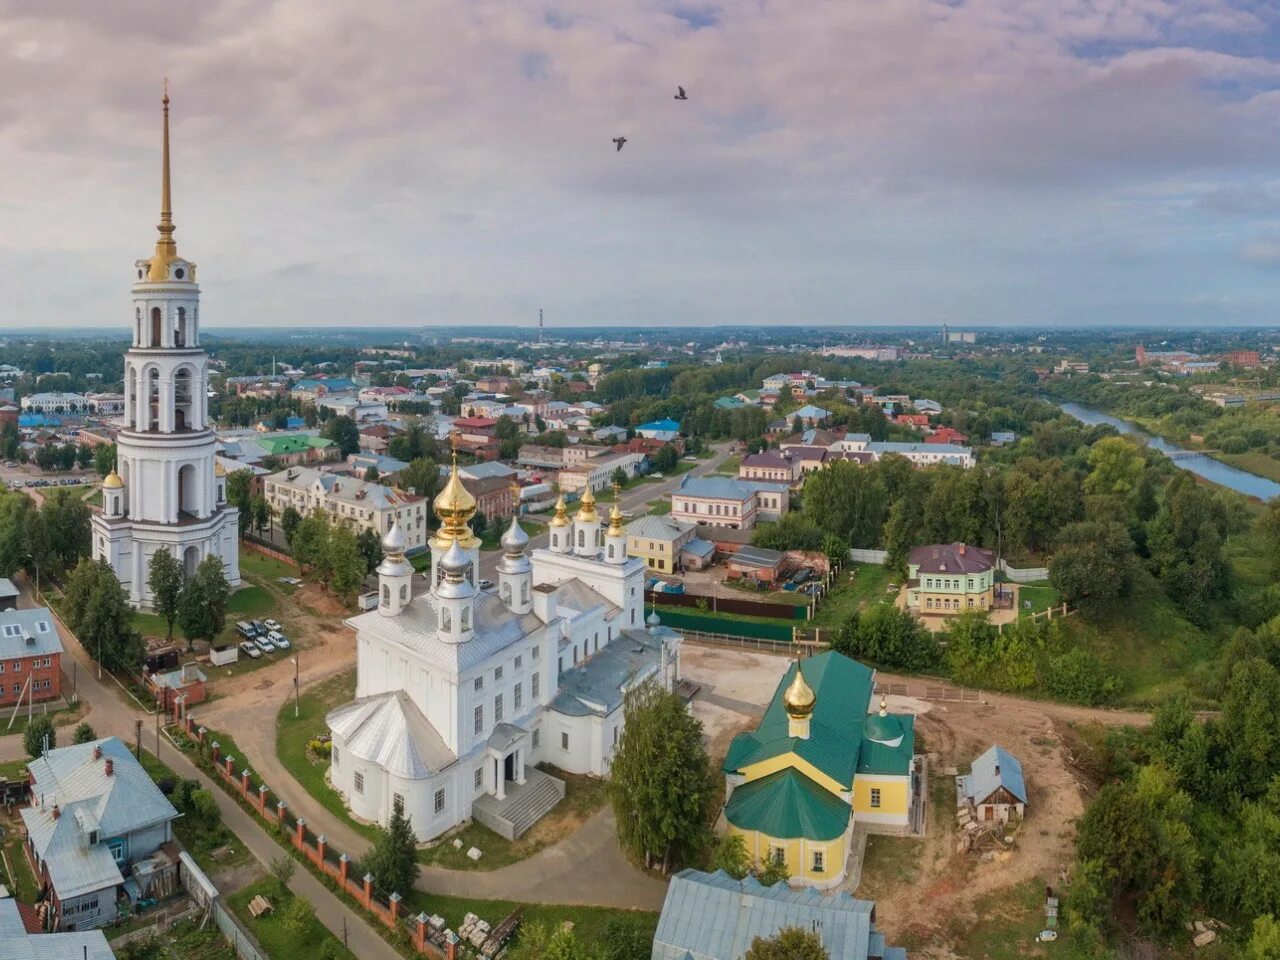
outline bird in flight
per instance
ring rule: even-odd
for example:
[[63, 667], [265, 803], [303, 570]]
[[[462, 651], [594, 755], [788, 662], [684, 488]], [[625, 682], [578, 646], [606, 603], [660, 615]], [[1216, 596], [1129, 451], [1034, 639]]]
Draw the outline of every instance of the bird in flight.
[[678, 86], [678, 93], [672, 98], [678, 100], [687, 100], [688, 98], [684, 89], [683, 86]]
[[623, 135], [612, 139], [616, 146], [616, 152], [620, 152], [627, 140]]

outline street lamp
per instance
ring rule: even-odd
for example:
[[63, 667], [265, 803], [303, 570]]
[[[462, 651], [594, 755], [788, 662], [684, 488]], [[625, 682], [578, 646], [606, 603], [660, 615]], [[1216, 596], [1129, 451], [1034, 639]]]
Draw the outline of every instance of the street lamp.
[[300, 695], [299, 682], [299, 663], [297, 655], [290, 658], [295, 668], [294, 686], [295, 688], [295, 719], [299, 718], [299, 699]]

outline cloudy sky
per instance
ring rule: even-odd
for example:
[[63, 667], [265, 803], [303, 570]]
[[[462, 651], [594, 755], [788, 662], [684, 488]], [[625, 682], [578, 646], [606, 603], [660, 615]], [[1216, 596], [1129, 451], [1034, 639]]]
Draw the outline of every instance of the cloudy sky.
[[[1194, 324], [1280, 323], [1280, 6], [1272, 0], [573, 0], [349, 0], [57, 0], [0, 0], [0, 327], [125, 326], [133, 261], [152, 249], [158, 204], [160, 78], [169, 75], [174, 114], [175, 207], [180, 251], [200, 264], [206, 326], [532, 323], [544, 305], [549, 324], [877, 323]], [[687, 103], [672, 100], [677, 82], [690, 91]]]

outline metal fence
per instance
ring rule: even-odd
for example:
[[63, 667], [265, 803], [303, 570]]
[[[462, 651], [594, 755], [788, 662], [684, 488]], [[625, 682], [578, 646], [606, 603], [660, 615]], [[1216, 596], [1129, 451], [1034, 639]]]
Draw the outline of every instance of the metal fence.
[[215, 925], [232, 946], [240, 960], [272, 960], [269, 956], [261, 950], [252, 936], [240, 926], [239, 922], [231, 912], [225, 908], [220, 898], [212, 902], [212, 914]]
[[789, 644], [793, 638], [793, 627], [789, 625], [730, 619], [684, 610], [676, 610], [670, 607], [663, 607], [658, 613], [663, 624], [686, 633], [694, 631], [785, 643]]

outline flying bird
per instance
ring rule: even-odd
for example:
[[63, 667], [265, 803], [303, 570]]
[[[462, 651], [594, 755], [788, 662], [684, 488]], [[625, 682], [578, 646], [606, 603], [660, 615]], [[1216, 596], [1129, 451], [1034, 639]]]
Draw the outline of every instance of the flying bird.
[[678, 86], [678, 92], [673, 99], [680, 100], [687, 100], [688, 98], [684, 89], [683, 86]]
[[612, 139], [616, 146], [616, 152], [620, 152], [627, 141], [627, 137], [620, 136]]

